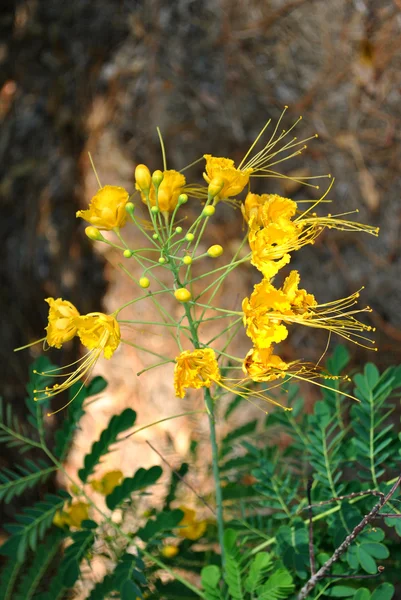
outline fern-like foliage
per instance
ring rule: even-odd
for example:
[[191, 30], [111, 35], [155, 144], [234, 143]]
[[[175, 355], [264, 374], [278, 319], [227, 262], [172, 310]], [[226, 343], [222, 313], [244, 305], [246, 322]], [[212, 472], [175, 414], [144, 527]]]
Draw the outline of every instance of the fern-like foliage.
[[22, 566], [23, 562], [15, 560], [9, 559], [7, 562], [0, 575], [0, 600], [12, 600], [12, 596], [14, 591], [14, 586]]
[[98, 441], [93, 443], [90, 453], [84, 457], [84, 467], [79, 470], [78, 474], [82, 482], [85, 483], [87, 479], [94, 471], [95, 467], [103, 456], [108, 452], [111, 445], [117, 442], [118, 435], [124, 431], [130, 428], [134, 425], [136, 418], [136, 413], [132, 409], [128, 408], [118, 415], [114, 415], [110, 420], [106, 429], [104, 429]]
[[357, 374], [354, 379], [355, 385], [355, 395], [361, 402], [352, 406], [352, 424], [355, 434], [353, 441], [356, 459], [362, 468], [359, 472], [359, 476], [373, 482], [375, 487], [379, 487], [379, 479], [385, 472], [386, 468], [396, 468], [399, 463], [398, 456], [398, 441], [394, 422], [389, 422], [389, 417], [395, 411], [395, 406], [388, 403], [388, 399], [395, 389], [401, 386], [401, 368], [389, 368], [381, 375], [376, 367], [372, 364], [367, 364], [363, 374]]
[[109, 509], [113, 510], [118, 506], [126, 499], [130, 497], [133, 492], [142, 490], [154, 484], [159, 479], [162, 474], [162, 468], [159, 466], [154, 466], [148, 469], [139, 468], [132, 478], [125, 478], [122, 483], [115, 488], [112, 493], [106, 497], [106, 503]]
[[[238, 542], [238, 535], [233, 529], [226, 529], [224, 537], [225, 563], [224, 574], [218, 567], [211, 565], [206, 567], [202, 570], [201, 577], [202, 586], [207, 600], [253, 600], [257, 599], [274, 600], [282, 600], [288, 598], [294, 590], [293, 580], [289, 572], [279, 563], [275, 565], [271, 555], [265, 552], [256, 553], [255, 556], [250, 556], [245, 547], [241, 548]], [[224, 586], [229, 593], [224, 593]]]
[[35, 462], [26, 458], [22, 465], [16, 465], [13, 470], [5, 468], [0, 471], [0, 499], [8, 503], [15, 497], [24, 493], [27, 489], [31, 488], [47, 479], [56, 469], [54, 466], [50, 466], [44, 461], [39, 459]]
[[90, 593], [88, 600], [103, 600], [108, 597], [113, 592], [118, 592], [120, 600], [131, 600], [137, 598], [143, 598], [142, 591], [142, 587], [147, 585], [147, 581], [143, 572], [145, 566], [140, 556], [135, 556], [125, 552], [120, 558], [113, 573], [106, 575], [102, 582], [99, 582]]
[[53, 453], [60, 461], [64, 460], [68, 451], [74, 435], [79, 426], [80, 420], [85, 413], [84, 404], [88, 397], [101, 393], [107, 387], [107, 383], [102, 376], [97, 376], [86, 385], [83, 386], [79, 381], [69, 389], [69, 399], [70, 403], [65, 410], [64, 414], [64, 418], [59, 429], [55, 432], [55, 441]]
[[26, 452], [34, 446], [40, 446], [40, 438], [43, 434], [43, 410], [47, 405], [47, 401], [39, 403], [35, 399], [35, 390], [44, 388], [51, 385], [53, 380], [51, 376], [46, 374], [54, 367], [47, 357], [41, 356], [33, 364], [30, 373], [29, 381], [26, 387], [28, 394], [25, 399], [25, 404], [28, 411], [27, 420], [32, 428], [31, 432], [26, 425], [20, 422], [18, 415], [14, 414], [11, 405], [4, 405], [0, 399], [0, 443], [3, 443], [10, 447], [18, 447], [20, 453]]
[[60, 529], [53, 528], [51, 532], [46, 537], [44, 541], [40, 546], [40, 550], [35, 553], [32, 560], [24, 569], [23, 576], [19, 579], [17, 588], [15, 592], [12, 596], [13, 600], [31, 600], [35, 595], [39, 587], [43, 585], [42, 581], [47, 570], [56, 556], [60, 551], [60, 545], [66, 534]]
[[0, 553], [15, 559], [20, 562], [24, 561], [29, 548], [35, 553], [38, 543], [43, 539], [47, 531], [51, 526], [55, 513], [63, 508], [65, 501], [71, 498], [67, 492], [59, 491], [58, 495], [50, 494], [46, 495], [44, 501], [39, 502], [30, 507], [24, 509], [22, 514], [16, 515], [16, 523], [5, 525], [4, 527], [11, 536], [0, 548]]

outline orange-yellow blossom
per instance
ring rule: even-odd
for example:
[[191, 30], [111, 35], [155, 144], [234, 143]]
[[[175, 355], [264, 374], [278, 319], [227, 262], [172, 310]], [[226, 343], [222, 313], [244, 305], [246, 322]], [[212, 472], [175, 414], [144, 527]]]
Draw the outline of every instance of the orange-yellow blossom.
[[206, 182], [210, 184], [212, 180], [223, 180], [223, 185], [220, 191], [216, 197], [216, 199], [224, 199], [236, 196], [243, 191], [249, 181], [249, 178], [254, 169], [251, 168], [242, 170], [235, 167], [233, 160], [222, 157], [215, 157], [209, 154], [205, 154], [204, 157], [206, 161], [205, 172], [203, 176]]
[[156, 200], [156, 190], [153, 182], [151, 183], [148, 195], [142, 191], [137, 183], [135, 188], [141, 191], [141, 198], [144, 203], [148, 205], [148, 200], [151, 207], [157, 206], [161, 212], [173, 212], [177, 205], [178, 199], [180, 195], [184, 190], [186, 182], [184, 175], [174, 170], [163, 171], [163, 179], [158, 188], [157, 201]]
[[92, 199], [87, 210], [77, 211], [76, 216], [82, 218], [99, 229], [110, 230], [123, 227], [126, 223], [127, 217], [125, 206], [129, 198], [128, 192], [122, 187], [106, 185], [100, 189]]
[[71, 504], [65, 508], [61, 511], [57, 511], [53, 519], [53, 524], [59, 527], [63, 528], [66, 526], [70, 527], [71, 526], [78, 528], [80, 528], [83, 521], [89, 519], [89, 504], [80, 501]]
[[278, 355], [274, 355], [272, 346], [262, 349], [255, 347], [248, 352], [244, 360], [243, 367], [243, 371], [254, 381], [273, 381], [280, 378], [284, 378], [290, 365], [282, 360]]
[[196, 540], [200, 538], [205, 532], [207, 527], [207, 522], [204, 520], [197, 520], [195, 511], [184, 506], [180, 506], [179, 508], [184, 514], [183, 518], [179, 524], [180, 527], [177, 531], [178, 536], [191, 540]]
[[273, 342], [277, 343], [285, 339], [289, 333], [285, 324], [299, 324], [327, 330], [365, 347], [370, 347], [358, 340], [363, 340], [373, 344], [371, 340], [360, 333], [374, 330], [371, 326], [366, 325], [357, 320], [354, 315], [363, 312], [370, 312], [371, 308], [353, 309], [359, 298], [359, 291], [347, 297], [323, 304], [317, 304], [313, 295], [298, 287], [300, 279], [297, 271], [291, 271], [281, 289], [276, 289], [266, 278], [256, 285], [249, 299], [245, 298], [243, 302], [244, 323], [247, 328], [246, 332], [256, 346], [261, 349], [268, 348]]
[[47, 332], [46, 338], [47, 344], [52, 347], [61, 348], [62, 344], [70, 340], [76, 335], [77, 331], [76, 318], [80, 316], [78, 311], [73, 304], [60, 298], [56, 299], [50, 297], [45, 300], [49, 305], [48, 326], [45, 328]]
[[98, 480], [92, 480], [91, 485], [94, 490], [106, 496], [112, 493], [115, 488], [120, 484], [123, 478], [123, 474], [121, 470], [114, 470], [104, 474], [102, 478]]
[[221, 378], [220, 372], [214, 350], [210, 348], [205, 348], [192, 351], [183, 351], [176, 359], [176, 363], [174, 371], [174, 382], [175, 392], [178, 397], [183, 398], [188, 388], [198, 389], [204, 387], [210, 387], [213, 382], [219, 382]]

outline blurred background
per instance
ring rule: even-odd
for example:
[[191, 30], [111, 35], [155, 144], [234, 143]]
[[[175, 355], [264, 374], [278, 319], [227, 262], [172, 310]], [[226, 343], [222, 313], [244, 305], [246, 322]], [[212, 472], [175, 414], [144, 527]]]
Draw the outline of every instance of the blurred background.
[[[23, 399], [29, 364], [42, 347], [15, 354], [12, 349], [42, 337], [47, 318], [46, 296], [63, 297], [76, 304], [81, 313], [113, 310], [132, 297], [132, 284], [112, 266], [119, 261], [107, 248], [94, 246], [84, 235], [85, 223], [75, 218], [75, 211], [86, 206], [98, 187], [87, 154], [91, 152], [103, 184], [121, 185], [132, 191], [134, 166], [143, 161], [153, 170], [162, 166], [156, 126], [162, 129], [170, 168], [179, 169], [204, 153], [240, 159], [268, 118], [278, 119], [287, 104], [286, 127], [303, 114], [297, 136], [319, 135], [303, 155], [282, 164], [282, 171], [290, 175], [330, 173], [337, 179], [331, 197], [336, 200], [334, 213], [359, 209], [358, 220], [381, 227], [381, 237], [326, 231], [313, 247], [306, 247], [295, 256], [290, 266], [299, 269], [304, 286], [322, 302], [342, 297], [365, 285], [362, 302], [375, 310], [365, 317], [377, 328], [377, 354], [356, 346], [351, 348], [354, 367], [370, 359], [382, 367], [401, 362], [401, 205], [400, 201], [401, 99], [401, 0], [195, 0], [19, 0], [2, 0], [0, 7], [0, 167], [1, 394], [24, 417]], [[113, 414], [130, 405], [138, 411], [138, 425], [198, 406], [174, 398], [170, 366], [138, 378], [135, 374], [151, 362], [132, 349], [123, 349], [97, 367], [111, 384], [86, 417], [68, 462], [72, 473], [81, 465], [82, 456]], [[166, 457], [186, 454], [191, 439], [203, 436], [205, 424], [195, 417], [171, 421], [134, 438], [112, 458], [128, 472], [139, 462], [146, 467], [161, 460], [143, 442], [156, 436]], [[242, 235], [242, 214], [228, 206], [220, 206], [204, 241], [234, 247]], [[306, 328], [293, 333], [280, 352], [284, 358], [318, 359], [328, 339]], [[261, 275], [250, 266], [239, 270], [223, 294], [238, 294], [238, 305]], [[262, 191], [298, 198], [316, 198], [316, 190], [267, 179]], [[79, 347], [73, 344], [50, 355], [57, 364], [65, 364], [79, 357]], [[155, 348], [170, 343], [149, 334], [149, 343]], [[249, 349], [249, 340], [239, 339], [240, 352]], [[14, 460], [11, 454], [2, 457], [4, 463]]]

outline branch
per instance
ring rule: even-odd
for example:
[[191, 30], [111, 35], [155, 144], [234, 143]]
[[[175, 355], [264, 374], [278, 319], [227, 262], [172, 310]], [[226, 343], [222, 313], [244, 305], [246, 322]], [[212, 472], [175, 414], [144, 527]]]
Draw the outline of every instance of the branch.
[[400, 475], [388, 493], [383, 497], [381, 497], [379, 501], [345, 539], [341, 545], [336, 549], [330, 559], [321, 567], [317, 573], [313, 575], [299, 593], [297, 600], [304, 600], [312, 589], [325, 577], [327, 572], [332, 566], [348, 548], [355, 539], [372, 520], [376, 518], [382, 508], [391, 498], [397, 490], [401, 483], [401, 475]]
[[146, 442], [150, 447], [161, 459], [171, 470], [178, 479], [191, 490], [206, 507], [215, 515], [217, 514], [210, 505], [196, 490], [192, 485], [188, 482], [175, 470], [173, 468], [169, 463], [157, 449], [147, 440]]

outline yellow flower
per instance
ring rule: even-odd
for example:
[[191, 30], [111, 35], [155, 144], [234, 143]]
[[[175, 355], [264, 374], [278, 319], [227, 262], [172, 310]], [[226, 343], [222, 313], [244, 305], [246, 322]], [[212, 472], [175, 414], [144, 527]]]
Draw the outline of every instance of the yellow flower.
[[242, 191], [248, 183], [253, 169], [244, 169], [242, 170], [234, 166], [234, 161], [230, 159], [221, 157], [215, 157], [205, 153], [206, 166], [205, 167], [206, 173], [202, 174], [205, 180], [209, 185], [212, 180], [222, 180], [224, 184], [216, 199], [222, 199], [229, 198], [237, 195], [242, 192]]
[[119, 470], [115, 470], [106, 473], [100, 480], [95, 480], [91, 481], [91, 485], [94, 490], [106, 496], [112, 493], [115, 488], [120, 484], [123, 477], [123, 472]]
[[76, 502], [71, 505], [68, 510], [70, 520], [70, 524], [78, 528], [81, 526], [82, 521], [89, 518], [89, 504], [82, 502]]
[[[53, 385], [44, 389], [34, 390], [35, 400], [43, 400], [61, 393], [72, 386], [82, 378], [85, 377], [84, 384], [90, 375], [97, 361], [103, 352], [104, 357], [109, 360], [119, 345], [120, 341], [120, 327], [114, 316], [101, 313], [89, 313], [89, 314], [75, 317], [74, 323], [76, 327], [76, 335], [78, 335], [82, 343], [89, 351], [80, 359], [72, 364], [60, 369], [52, 369], [48, 372], [39, 372], [40, 375], [52, 377], [64, 377], [64, 381]], [[73, 366], [74, 370], [63, 375], [56, 373]]]
[[192, 351], [183, 351], [176, 359], [176, 363], [174, 373], [174, 382], [175, 392], [178, 397], [183, 398], [187, 388], [191, 388], [198, 389], [204, 387], [210, 387], [213, 382], [219, 382], [221, 377], [214, 350], [210, 348], [205, 348]]
[[260, 349], [255, 347], [246, 354], [243, 365], [243, 371], [254, 381], [273, 381], [277, 379], [285, 377], [287, 371], [290, 365], [282, 360], [279, 356], [273, 354], [273, 349], [272, 346]]
[[147, 205], [149, 200], [150, 207], [157, 206], [161, 212], [173, 212], [177, 205], [178, 198], [183, 191], [186, 181], [184, 175], [174, 170], [163, 171], [163, 179], [158, 189], [157, 203], [156, 200], [156, 191], [153, 182], [152, 182], [148, 196], [142, 191], [138, 184], [136, 184], [136, 189], [140, 190], [142, 201]]
[[244, 202], [241, 206], [242, 215], [248, 224], [251, 220], [255, 226], [267, 226], [271, 224], [286, 226], [288, 222], [293, 218], [297, 210], [297, 204], [290, 199], [282, 197], [276, 194], [264, 194], [260, 195], [249, 192]]
[[207, 527], [207, 523], [205, 520], [199, 521], [196, 519], [196, 515], [195, 511], [184, 506], [180, 506], [179, 509], [183, 511], [184, 515], [183, 519], [179, 523], [180, 528], [177, 531], [178, 536], [191, 540], [196, 540], [200, 538], [205, 532]]
[[313, 307], [317, 307], [317, 302], [312, 294], [307, 293], [305, 289], [299, 289], [300, 277], [299, 273], [295, 270], [292, 270], [284, 282], [282, 288], [282, 292], [285, 294], [289, 301], [293, 310], [296, 309], [298, 313], [306, 311]]
[[53, 524], [59, 528], [63, 528], [70, 525], [70, 519], [69, 515], [66, 511], [62, 511], [58, 510], [55, 514], [53, 518]]
[[97, 312], [78, 317], [77, 322], [78, 335], [83, 345], [90, 350], [95, 350], [99, 355], [103, 352], [104, 357], [108, 359], [112, 356], [119, 345], [121, 337], [119, 324], [113, 316]]
[[[290, 262], [290, 253], [308, 244], [312, 244], [325, 227], [338, 229], [346, 231], [365, 231], [372, 234], [377, 235], [379, 229], [369, 226], [337, 218], [342, 215], [319, 217], [314, 213], [309, 214], [311, 209], [297, 213], [297, 204], [292, 200], [273, 194], [267, 194], [261, 195], [249, 193], [241, 207], [243, 215], [249, 226], [249, 242], [252, 252], [251, 263], [262, 272], [266, 278], [271, 278], [284, 266]], [[326, 197], [327, 191], [313, 206], [319, 204]]]
[[129, 194], [124, 188], [115, 186], [106, 185], [100, 189], [90, 202], [89, 209], [77, 212], [76, 216], [82, 218], [96, 227], [100, 229], [109, 230], [116, 228], [120, 228], [125, 225], [127, 217], [125, 206], [129, 198]]
[[247, 334], [259, 349], [266, 349], [274, 342], [278, 343], [286, 338], [288, 334], [287, 327], [282, 323], [289, 324], [295, 323], [317, 328], [326, 329], [360, 345], [365, 346], [358, 340], [364, 340], [372, 344], [372, 340], [363, 336], [358, 333], [375, 329], [358, 321], [353, 315], [362, 312], [370, 312], [371, 308], [351, 309], [357, 302], [359, 291], [345, 298], [319, 305], [312, 294], [308, 294], [304, 289], [298, 289], [299, 281], [299, 275], [297, 271], [292, 271], [285, 281], [281, 289], [276, 289], [266, 278], [256, 285], [250, 298], [245, 298], [243, 302], [244, 323], [247, 328]]
[[166, 558], [174, 558], [179, 552], [179, 547], [174, 545], [168, 544], [167, 544], [163, 546], [161, 550], [161, 554]]
[[45, 300], [49, 305], [48, 325], [46, 328], [47, 333], [46, 340], [49, 346], [60, 348], [62, 344], [72, 339], [77, 334], [76, 318], [79, 317], [79, 313], [73, 304], [60, 298], [56, 299], [52, 298], [48, 298]]
[[87, 520], [89, 517], [89, 504], [80, 501], [71, 504], [62, 511], [57, 511], [53, 519], [53, 524], [59, 527], [72, 526], [79, 528], [84, 520]]

